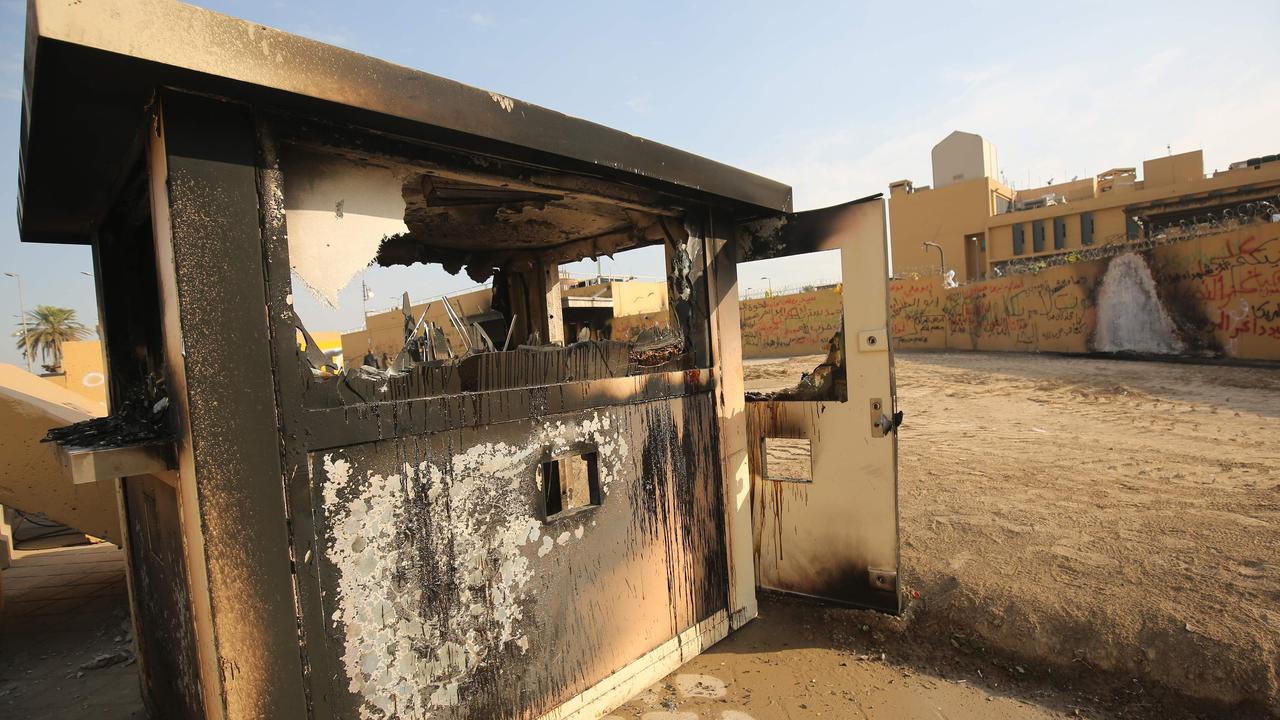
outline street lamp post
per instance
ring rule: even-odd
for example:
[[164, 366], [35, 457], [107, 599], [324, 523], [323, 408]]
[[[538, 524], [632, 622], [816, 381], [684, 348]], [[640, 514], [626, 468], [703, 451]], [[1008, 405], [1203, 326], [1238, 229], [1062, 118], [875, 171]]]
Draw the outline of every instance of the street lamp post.
[[32, 372], [32, 366], [30, 340], [26, 314], [22, 291], [21, 279], [18, 273], [5, 272], [4, 275], [15, 279], [17, 283], [19, 304], [20, 308], [20, 317], [22, 325], [24, 352], [28, 372]]
[[[95, 332], [100, 342], [103, 338], [102, 326], [100, 320], [101, 316], [99, 313], [99, 322], [95, 322]], [[96, 299], [96, 277], [93, 273], [86, 271], [80, 271], [80, 274], [88, 278], [95, 283], [95, 301]]]
[[761, 277], [760, 279], [766, 280], [767, 284], [767, 292], [769, 296], [772, 296], [772, 286], [770, 277]]
[[940, 261], [940, 273], [945, 275], [946, 271], [945, 262], [945, 256], [943, 248], [937, 243], [925, 241], [922, 245], [922, 250], [927, 251], [930, 246], [938, 250]]

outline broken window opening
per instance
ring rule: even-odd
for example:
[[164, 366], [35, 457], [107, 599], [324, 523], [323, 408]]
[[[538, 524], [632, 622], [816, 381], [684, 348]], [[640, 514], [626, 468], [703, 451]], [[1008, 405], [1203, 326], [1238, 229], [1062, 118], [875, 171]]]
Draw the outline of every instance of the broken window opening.
[[688, 246], [696, 240], [656, 244], [621, 251], [606, 259], [580, 261], [560, 266], [561, 293], [564, 299], [564, 336], [571, 342], [610, 341], [628, 345], [631, 374], [690, 369], [696, 365], [690, 338], [696, 331], [691, 327], [692, 262]]
[[[311, 405], [330, 406], [536, 386], [705, 367], [709, 365], [709, 322], [701, 238], [689, 233], [679, 210], [644, 209], [592, 195], [534, 190], [469, 174], [465, 179], [383, 160], [359, 159], [285, 145], [281, 156], [286, 224], [294, 286], [294, 323]], [[390, 295], [388, 278], [407, 282]], [[607, 261], [613, 273], [599, 271]]]
[[537, 481], [543, 490], [545, 521], [550, 523], [600, 505], [601, 495], [596, 451], [553, 459], [539, 464]]
[[813, 401], [823, 400], [841, 402], [847, 400], [842, 266], [839, 248], [738, 263], [740, 318], [748, 400]]
[[95, 277], [101, 285], [101, 336], [111, 338], [105, 349], [110, 414], [48, 431], [45, 440], [67, 448], [103, 450], [136, 446], [166, 447], [172, 442], [163, 345], [161, 308], [147, 171], [139, 164], [124, 185], [118, 201], [105, 220], [95, 239]]
[[761, 439], [762, 446], [763, 470], [762, 474], [765, 480], [813, 483], [811, 441], [807, 438], [786, 438], [766, 437]]

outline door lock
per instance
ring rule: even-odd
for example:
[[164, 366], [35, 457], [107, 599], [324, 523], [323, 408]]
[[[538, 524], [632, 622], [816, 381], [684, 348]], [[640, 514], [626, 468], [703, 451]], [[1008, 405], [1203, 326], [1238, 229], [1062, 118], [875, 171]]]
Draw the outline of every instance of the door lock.
[[885, 414], [884, 404], [880, 398], [871, 398], [870, 403], [870, 417], [872, 437], [882, 437], [896, 430], [901, 423], [903, 415], [901, 411], [895, 412], [891, 417]]

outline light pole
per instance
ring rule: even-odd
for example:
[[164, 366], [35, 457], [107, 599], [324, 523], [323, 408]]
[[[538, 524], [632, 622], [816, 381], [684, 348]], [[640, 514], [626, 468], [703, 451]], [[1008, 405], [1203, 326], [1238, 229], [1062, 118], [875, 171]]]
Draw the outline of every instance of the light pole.
[[[96, 303], [96, 277], [93, 273], [86, 271], [80, 271], [80, 274], [89, 278], [95, 283], [95, 301]], [[100, 321], [95, 323], [95, 332], [100, 342], [103, 337], [101, 322]], [[99, 314], [99, 320], [102, 315]]]
[[761, 277], [762, 280], [766, 280], [767, 284], [767, 292], [768, 296], [772, 296], [772, 292], [771, 277]]
[[26, 359], [26, 364], [28, 372], [32, 371], [31, 351], [28, 327], [23, 298], [20, 275], [16, 273], [5, 272], [4, 275], [15, 279], [17, 283], [19, 304], [20, 308], [20, 317], [22, 325], [24, 350], [24, 355]]
[[945, 256], [943, 248], [937, 243], [925, 241], [922, 245], [922, 250], [927, 251], [927, 247], [932, 247], [938, 250], [940, 261], [940, 274], [946, 274], [945, 261]]
[[372, 296], [372, 295], [365, 281], [364, 273], [362, 271], [361, 278], [362, 320], [365, 324], [366, 335], [368, 347], [370, 354], [372, 350], [372, 341], [371, 332], [368, 326], [368, 315], [367, 302]]

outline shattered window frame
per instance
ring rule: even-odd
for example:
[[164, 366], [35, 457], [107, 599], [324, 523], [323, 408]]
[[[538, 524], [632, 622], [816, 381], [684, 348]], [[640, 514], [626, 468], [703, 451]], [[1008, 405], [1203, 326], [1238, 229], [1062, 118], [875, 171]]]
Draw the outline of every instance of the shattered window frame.
[[[834, 253], [835, 263], [839, 277], [834, 283], [811, 283], [800, 293], [831, 291], [838, 299], [836, 305], [840, 318], [837, 330], [825, 340], [821, 360], [809, 370], [801, 371], [793, 385], [769, 390], [746, 390], [743, 395], [747, 401], [810, 402], [816, 401], [844, 403], [848, 401], [847, 366], [845, 356], [845, 309], [843, 299], [843, 253], [841, 247], [828, 247], [749, 258], [739, 261], [738, 271], [742, 276], [755, 277], [762, 266], [753, 264], [784, 258], [794, 258], [823, 253]], [[787, 298], [789, 294], [775, 295], [771, 292], [762, 299], [766, 301]], [[769, 312], [784, 314], [786, 310], [780, 307]], [[743, 273], [744, 266], [751, 266], [751, 273]], [[776, 359], [787, 359], [798, 355], [788, 355]]]
[[[698, 221], [708, 208], [680, 207], [626, 197], [633, 189], [578, 175], [536, 176], [521, 166], [439, 148], [396, 146], [397, 153], [371, 151], [362, 143], [317, 141], [313, 135], [282, 134], [279, 146], [281, 202], [290, 267], [290, 322], [294, 325], [306, 407], [324, 409], [708, 369], [713, 367], [706, 242]], [[454, 308], [447, 294], [413, 287], [413, 295], [434, 297], [425, 307], [410, 302], [410, 289], [403, 296], [404, 344], [384, 367], [370, 367], [351, 356], [341, 368], [325, 353], [291, 303], [294, 294], [316, 291], [313, 296], [334, 298], [372, 266], [412, 266], [427, 262], [489, 285], [491, 311], [501, 314], [502, 333], [489, 332]], [[631, 340], [565, 337], [559, 265], [657, 245], [665, 247], [667, 321]], [[373, 258], [338, 269], [338, 281], [314, 282], [299, 269], [306, 262], [327, 272], [334, 263], [316, 261], [315, 253], [327, 254], [349, 227], [365, 234], [352, 242]], [[338, 166], [358, 176], [345, 183], [306, 164]], [[448, 315], [448, 324], [431, 322], [426, 313], [433, 304]], [[353, 183], [367, 185], [378, 198], [347, 195]], [[324, 184], [336, 180], [339, 192], [320, 202]], [[556, 218], [590, 226], [561, 230]], [[501, 220], [531, 215], [523, 228]], [[392, 178], [398, 185], [395, 199], [386, 200]], [[526, 243], [520, 236], [526, 226], [534, 237]]]

